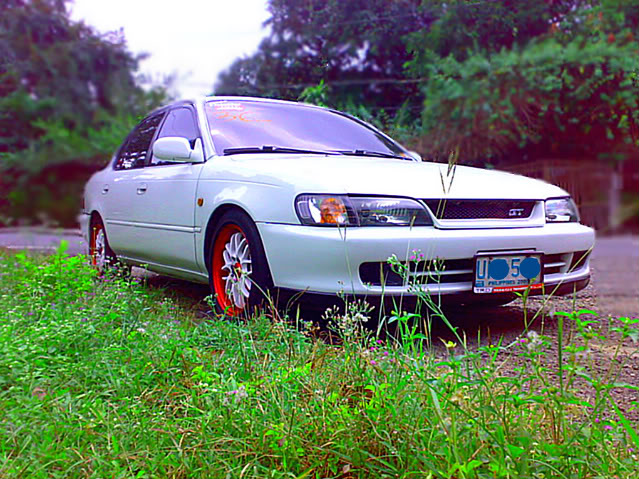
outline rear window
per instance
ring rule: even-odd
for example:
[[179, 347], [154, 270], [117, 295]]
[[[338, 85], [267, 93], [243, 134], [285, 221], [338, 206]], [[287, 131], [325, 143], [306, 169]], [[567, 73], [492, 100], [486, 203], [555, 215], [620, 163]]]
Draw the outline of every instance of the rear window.
[[337, 112], [303, 105], [287, 104], [271, 102], [214, 100], [206, 103], [206, 112], [212, 137], [217, 155], [224, 155], [227, 149], [275, 147], [314, 150], [319, 151], [342, 151], [363, 150], [395, 155], [405, 155], [406, 151], [395, 142], [360, 122]]

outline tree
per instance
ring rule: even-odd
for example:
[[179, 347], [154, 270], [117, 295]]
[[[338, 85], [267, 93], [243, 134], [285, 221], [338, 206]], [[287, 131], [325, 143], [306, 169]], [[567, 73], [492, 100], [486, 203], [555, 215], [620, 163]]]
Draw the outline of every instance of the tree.
[[[556, 17], [557, 22], [550, 23], [545, 35], [536, 35], [524, 43], [496, 49], [487, 45], [464, 52], [450, 52], [445, 58], [431, 53], [431, 61], [423, 64], [412, 63], [411, 68], [427, 78], [423, 91], [426, 98], [423, 114], [423, 126], [419, 144], [433, 158], [446, 158], [454, 150], [464, 162], [496, 162], [515, 156], [593, 157], [621, 159], [636, 153], [639, 118], [639, 85], [636, 78], [639, 68], [639, 46], [631, 30], [636, 27], [635, 18], [616, 11], [607, 18], [611, 2], [605, 2], [595, 7], [589, 5], [571, 9], [565, 16]], [[631, 11], [639, 11], [639, 2], [634, 0], [637, 9]]]
[[424, 2], [437, 18], [429, 27], [409, 35], [406, 42], [411, 55], [409, 70], [418, 75], [423, 75], [423, 67], [427, 66], [434, 59], [451, 56], [461, 62], [474, 52], [498, 52], [503, 49], [510, 49], [518, 45], [524, 45], [531, 40], [547, 33], [551, 23], [567, 13], [578, 1], [504, 0], [496, 1], [474, 0], [428, 0]]
[[565, 45], [551, 39], [516, 50], [505, 50], [489, 57], [477, 54], [460, 63], [450, 57], [435, 63], [425, 88], [426, 101], [423, 116], [423, 134], [420, 141], [433, 157], [446, 158], [454, 149], [465, 162], [499, 160], [520, 149], [526, 149], [528, 154], [535, 152], [537, 156], [574, 157], [585, 154], [593, 157], [615, 151], [621, 141], [630, 146], [639, 118], [637, 86], [632, 79], [638, 65], [636, 44], [623, 46], [577, 38]]
[[[82, 186], [91, 172], [102, 166], [121, 142], [138, 117], [165, 100], [166, 90], [160, 87], [146, 91], [139, 87], [137, 69], [141, 56], [130, 53], [122, 33], [100, 34], [84, 23], [71, 21], [66, 6], [68, 0], [4, 0], [0, 8], [0, 174], [0, 224], [14, 221], [17, 216], [35, 216], [37, 212], [33, 205], [42, 204], [44, 214], [63, 224], [74, 225]], [[75, 195], [63, 195], [54, 186], [64, 184], [65, 192], [75, 191]]]
[[404, 64], [411, 59], [403, 40], [405, 35], [427, 27], [433, 21], [428, 8], [422, 8], [420, 0], [353, 0], [346, 2], [339, 0], [271, 0], [269, 6], [271, 17], [267, 22], [272, 34], [262, 42], [256, 55], [238, 60], [221, 76], [215, 87], [216, 94], [242, 94], [297, 99], [304, 88], [324, 82], [329, 104], [335, 106], [349, 102], [365, 104], [370, 109], [396, 111], [408, 98], [419, 111], [421, 102], [418, 85], [404, 76]]
[[112, 115], [125, 111], [137, 114], [148, 96], [137, 84], [136, 71], [141, 57], [129, 53], [121, 33], [99, 34], [83, 23], [70, 20], [66, 7], [66, 0], [7, 0], [0, 9], [0, 130], [1, 138], [0, 151], [17, 151], [25, 148], [44, 132], [34, 122], [51, 121], [62, 122], [70, 130], [81, 129], [86, 126], [95, 126], [103, 112]]

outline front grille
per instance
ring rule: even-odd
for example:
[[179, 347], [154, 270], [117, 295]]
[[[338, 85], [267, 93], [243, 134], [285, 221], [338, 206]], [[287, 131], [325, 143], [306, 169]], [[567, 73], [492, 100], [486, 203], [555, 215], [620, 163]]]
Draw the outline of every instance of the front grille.
[[534, 200], [460, 200], [426, 199], [425, 202], [432, 212], [438, 219], [449, 220], [480, 219], [518, 219], [530, 217], [535, 204]]
[[[417, 282], [421, 284], [441, 284], [467, 282], [473, 281], [473, 259], [460, 259], [456, 260], [438, 260], [415, 262], [410, 262], [407, 274], [410, 282]], [[404, 279], [401, 275], [394, 271], [388, 263], [382, 262], [367, 262], [361, 264], [359, 270], [360, 278], [363, 283], [373, 286], [404, 286]]]

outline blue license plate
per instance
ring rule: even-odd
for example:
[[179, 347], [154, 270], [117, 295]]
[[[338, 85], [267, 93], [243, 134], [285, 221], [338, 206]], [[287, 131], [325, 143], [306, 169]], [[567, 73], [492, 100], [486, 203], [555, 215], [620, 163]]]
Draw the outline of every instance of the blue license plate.
[[483, 254], [475, 256], [473, 292], [478, 294], [512, 292], [525, 290], [529, 288], [538, 289], [543, 286], [543, 267], [541, 253], [529, 254]]

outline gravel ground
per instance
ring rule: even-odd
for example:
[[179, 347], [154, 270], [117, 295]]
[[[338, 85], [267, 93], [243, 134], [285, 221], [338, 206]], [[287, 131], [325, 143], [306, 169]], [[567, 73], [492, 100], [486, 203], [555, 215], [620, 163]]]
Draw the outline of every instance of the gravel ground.
[[[621, 341], [619, 335], [611, 331], [609, 327], [620, 324], [614, 320], [620, 317], [639, 318], [639, 237], [617, 237], [600, 239], [591, 259], [592, 278], [588, 287], [572, 296], [556, 297], [547, 300], [541, 297], [530, 298], [525, 309], [521, 299], [501, 308], [467, 310], [453, 313], [450, 320], [468, 335], [472, 344], [477, 345], [475, 338], [481, 337], [480, 342], [486, 344], [503, 335], [506, 345], [526, 333], [525, 322], [536, 316], [530, 327], [539, 333], [549, 337], [551, 345], [545, 358], [547, 367], [556, 370], [558, 359], [557, 317], [552, 314], [559, 311], [569, 312], [585, 309], [597, 312], [599, 323], [594, 328], [605, 338], [591, 342], [587, 353], [592, 360], [588, 372], [594, 376], [603, 377], [610, 372], [609, 383], [624, 383], [639, 389], [639, 343], [628, 339]], [[629, 419], [639, 425], [639, 390], [618, 387], [611, 390], [611, 395], [619, 407]], [[584, 381], [577, 381], [578, 387], [584, 398], [592, 400], [595, 394], [594, 388]], [[569, 320], [565, 322], [565, 334], [579, 344], [584, 344], [576, 335], [573, 322]], [[441, 337], [451, 339], [451, 333], [441, 329]], [[516, 362], [522, 359], [512, 355], [511, 359]]]

